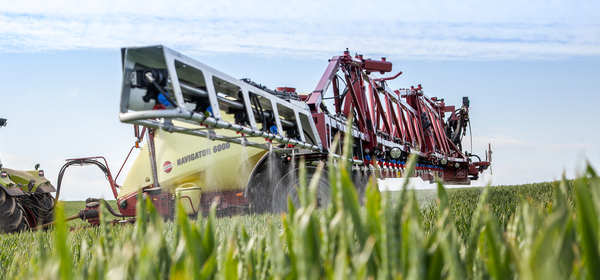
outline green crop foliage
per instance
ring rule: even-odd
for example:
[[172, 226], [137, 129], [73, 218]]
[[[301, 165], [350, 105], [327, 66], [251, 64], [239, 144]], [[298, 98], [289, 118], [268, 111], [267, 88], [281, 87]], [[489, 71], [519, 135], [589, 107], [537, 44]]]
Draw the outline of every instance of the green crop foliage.
[[302, 181], [299, 196], [303, 205], [296, 210], [290, 201], [288, 214], [270, 214], [217, 218], [214, 206], [208, 216], [190, 220], [179, 207], [175, 220], [164, 222], [150, 201], [139, 201], [136, 225], [110, 226], [110, 215], [103, 213], [100, 227], [69, 230], [59, 217], [74, 215], [78, 207], [65, 203], [57, 211], [59, 223], [50, 230], [0, 236], [0, 279], [516, 279], [600, 279], [600, 207], [600, 179], [591, 167], [579, 179], [548, 183], [480, 188], [446, 189], [440, 184], [432, 191], [403, 190], [398, 192], [380, 192], [373, 179], [365, 192], [365, 201], [362, 207], [349, 175], [351, 168], [342, 160], [334, 164], [330, 158], [329, 173], [331, 184], [331, 203], [326, 209], [318, 209], [315, 197], [318, 175], [311, 182]]

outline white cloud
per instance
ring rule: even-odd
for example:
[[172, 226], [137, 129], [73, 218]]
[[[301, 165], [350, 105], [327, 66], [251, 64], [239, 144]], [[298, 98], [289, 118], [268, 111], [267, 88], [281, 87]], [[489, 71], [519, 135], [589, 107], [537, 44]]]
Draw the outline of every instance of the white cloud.
[[187, 53], [244, 53], [272, 56], [307, 56], [337, 53], [347, 47], [355, 51], [367, 51], [376, 58], [375, 54], [407, 58], [448, 59], [549, 59], [569, 57], [600, 57], [600, 22], [593, 13], [600, 5], [581, 1], [559, 1], [549, 4], [542, 2], [524, 3], [520, 1], [498, 4], [490, 3], [446, 1], [442, 3], [427, 1], [404, 4], [399, 1], [366, 8], [362, 2], [348, 2], [344, 5], [327, 1], [312, 3], [293, 1], [282, 4], [278, 1], [230, 1], [207, 3], [147, 1], [143, 4], [129, 1], [17, 1], [3, 4], [0, 11], [0, 52], [78, 49], [112, 49], [135, 45], [163, 44]]
[[5, 13], [71, 17], [75, 15], [96, 16], [112, 15], [116, 18], [134, 15], [145, 17], [172, 19], [188, 19], [285, 20], [302, 18], [310, 22], [327, 24], [336, 21], [351, 19], [353, 21], [363, 19], [382, 23], [393, 19], [406, 22], [424, 21], [433, 22], [483, 22], [546, 23], [550, 21], [556, 23], [572, 22], [581, 23], [597, 20], [594, 12], [600, 4], [592, 1], [562, 0], [549, 2], [540, 0], [526, 1], [490, 1], [484, 2], [475, 0], [447, 1], [380, 1], [375, 5], [366, 5], [364, 1], [352, 0], [342, 2], [330, 1], [278, 1], [274, 0], [252, 1], [170, 1], [147, 0], [142, 3], [133, 1], [84, 1], [76, 0], [46, 1], [23, 0], [19, 1], [3, 1], [1, 10]]

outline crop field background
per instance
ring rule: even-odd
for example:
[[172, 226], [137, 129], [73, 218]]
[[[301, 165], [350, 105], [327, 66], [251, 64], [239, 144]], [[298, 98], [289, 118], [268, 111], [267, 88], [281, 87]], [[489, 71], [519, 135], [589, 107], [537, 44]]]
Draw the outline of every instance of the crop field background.
[[[600, 202], [600, 180], [591, 168], [579, 179], [558, 182], [485, 188], [444, 189], [440, 184], [437, 191], [419, 191], [379, 192], [375, 186], [369, 186], [363, 206], [359, 201], [346, 169], [343, 165], [329, 172], [332, 188], [332, 203], [325, 209], [317, 209], [314, 197], [316, 185], [305, 182], [306, 190], [300, 193], [303, 206], [295, 209], [291, 203], [288, 214], [269, 214], [216, 218], [214, 208], [209, 216], [190, 219], [180, 211], [173, 221], [163, 221], [149, 202], [138, 204], [138, 220], [135, 225], [111, 226], [107, 224], [110, 215], [103, 215], [101, 227], [69, 230], [63, 221], [50, 230], [0, 236], [0, 279], [313, 279], [580, 279], [600, 279], [600, 221], [598, 213]], [[73, 215], [83, 207], [83, 202], [67, 202], [56, 212], [59, 217]]]

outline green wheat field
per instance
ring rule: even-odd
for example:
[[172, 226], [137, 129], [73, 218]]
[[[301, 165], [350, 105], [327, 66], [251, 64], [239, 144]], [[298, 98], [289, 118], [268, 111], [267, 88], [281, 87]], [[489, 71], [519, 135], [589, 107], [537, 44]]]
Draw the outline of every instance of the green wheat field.
[[[349, 169], [343, 165], [330, 171], [332, 203], [326, 209], [316, 209], [315, 194], [316, 184], [304, 182], [307, 191], [300, 191], [302, 206], [296, 210], [290, 202], [288, 214], [245, 215], [232, 217], [216, 218], [214, 208], [208, 216], [190, 219], [180, 210], [173, 221], [163, 221], [149, 202], [138, 204], [138, 223], [126, 226], [111, 226], [106, 223], [113, 218], [106, 214], [100, 227], [70, 230], [63, 221], [50, 230], [0, 236], [0, 279], [600, 279], [600, 179], [591, 167], [576, 180], [511, 186], [480, 188], [446, 189], [439, 183], [437, 190], [419, 191], [380, 192], [371, 183], [366, 192], [364, 206], [360, 203], [349, 175]], [[66, 202], [57, 212], [58, 216], [71, 216], [83, 208], [83, 202]], [[79, 226], [84, 223], [69, 223], [68, 227]]]

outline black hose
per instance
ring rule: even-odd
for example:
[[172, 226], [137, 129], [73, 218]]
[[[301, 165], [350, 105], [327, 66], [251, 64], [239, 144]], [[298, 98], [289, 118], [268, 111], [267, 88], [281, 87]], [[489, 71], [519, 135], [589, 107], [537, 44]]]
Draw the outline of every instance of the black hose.
[[342, 98], [343, 97], [348, 93], [349, 89], [347, 87], [343, 90], [345, 91], [340, 95], [331, 97], [323, 97], [322, 100], [326, 100], [338, 98]]
[[161, 94], [173, 107], [177, 108], [178, 106], [170, 97], [167, 91], [160, 86], [156, 81], [153, 81], [153, 85], [159, 90], [159, 94]]
[[480, 162], [481, 162], [481, 158], [477, 155], [473, 154], [469, 154], [469, 157], [477, 157], [479, 161]]
[[258, 96], [254, 94], [250, 94], [250, 98], [252, 101], [255, 108], [258, 112], [259, 118], [262, 124], [262, 128], [261, 131], [264, 131], [268, 129], [267, 127], [267, 123], [263, 109], [261, 104], [259, 100], [258, 101]]
[[50, 217], [51, 217], [53, 208], [55, 203], [54, 199], [51, 195], [46, 196], [42, 193], [32, 193], [25, 196], [19, 197], [19, 203], [24, 207], [31, 209], [31, 215], [38, 221], [44, 221]]
[[317, 144], [316, 143], [312, 137], [308, 134], [306, 130], [303, 130], [305, 137], [307, 137], [313, 144]]
[[117, 217], [122, 217], [120, 218], [128, 217], [132, 217], [136, 215], [130, 216], [124, 215], [120, 213], [117, 213], [106, 200], [102, 199], [100, 199], [103, 203], [104, 205], [111, 214]]
[[84, 165], [85, 164], [94, 164], [100, 168], [104, 173], [107, 180], [109, 176], [109, 172], [107, 167], [99, 161], [91, 159], [78, 159], [76, 160], [72, 160], [68, 162], [62, 166], [58, 176], [57, 183], [57, 189], [56, 193], [55, 200], [58, 201], [60, 193], [62, 182], [63, 177], [66, 170], [69, 166], [76, 164]]
[[[326, 97], [328, 98], [323, 97], [322, 100], [325, 100], [337, 98], [341, 98], [345, 96], [348, 93], [349, 89], [344, 80], [340, 78], [341, 81], [344, 82], [345, 86], [344, 92], [340, 95], [331, 97]], [[358, 77], [350, 84], [354, 85], [357, 82], [358, 78]], [[338, 76], [339, 75], [334, 76], [337, 78]]]

